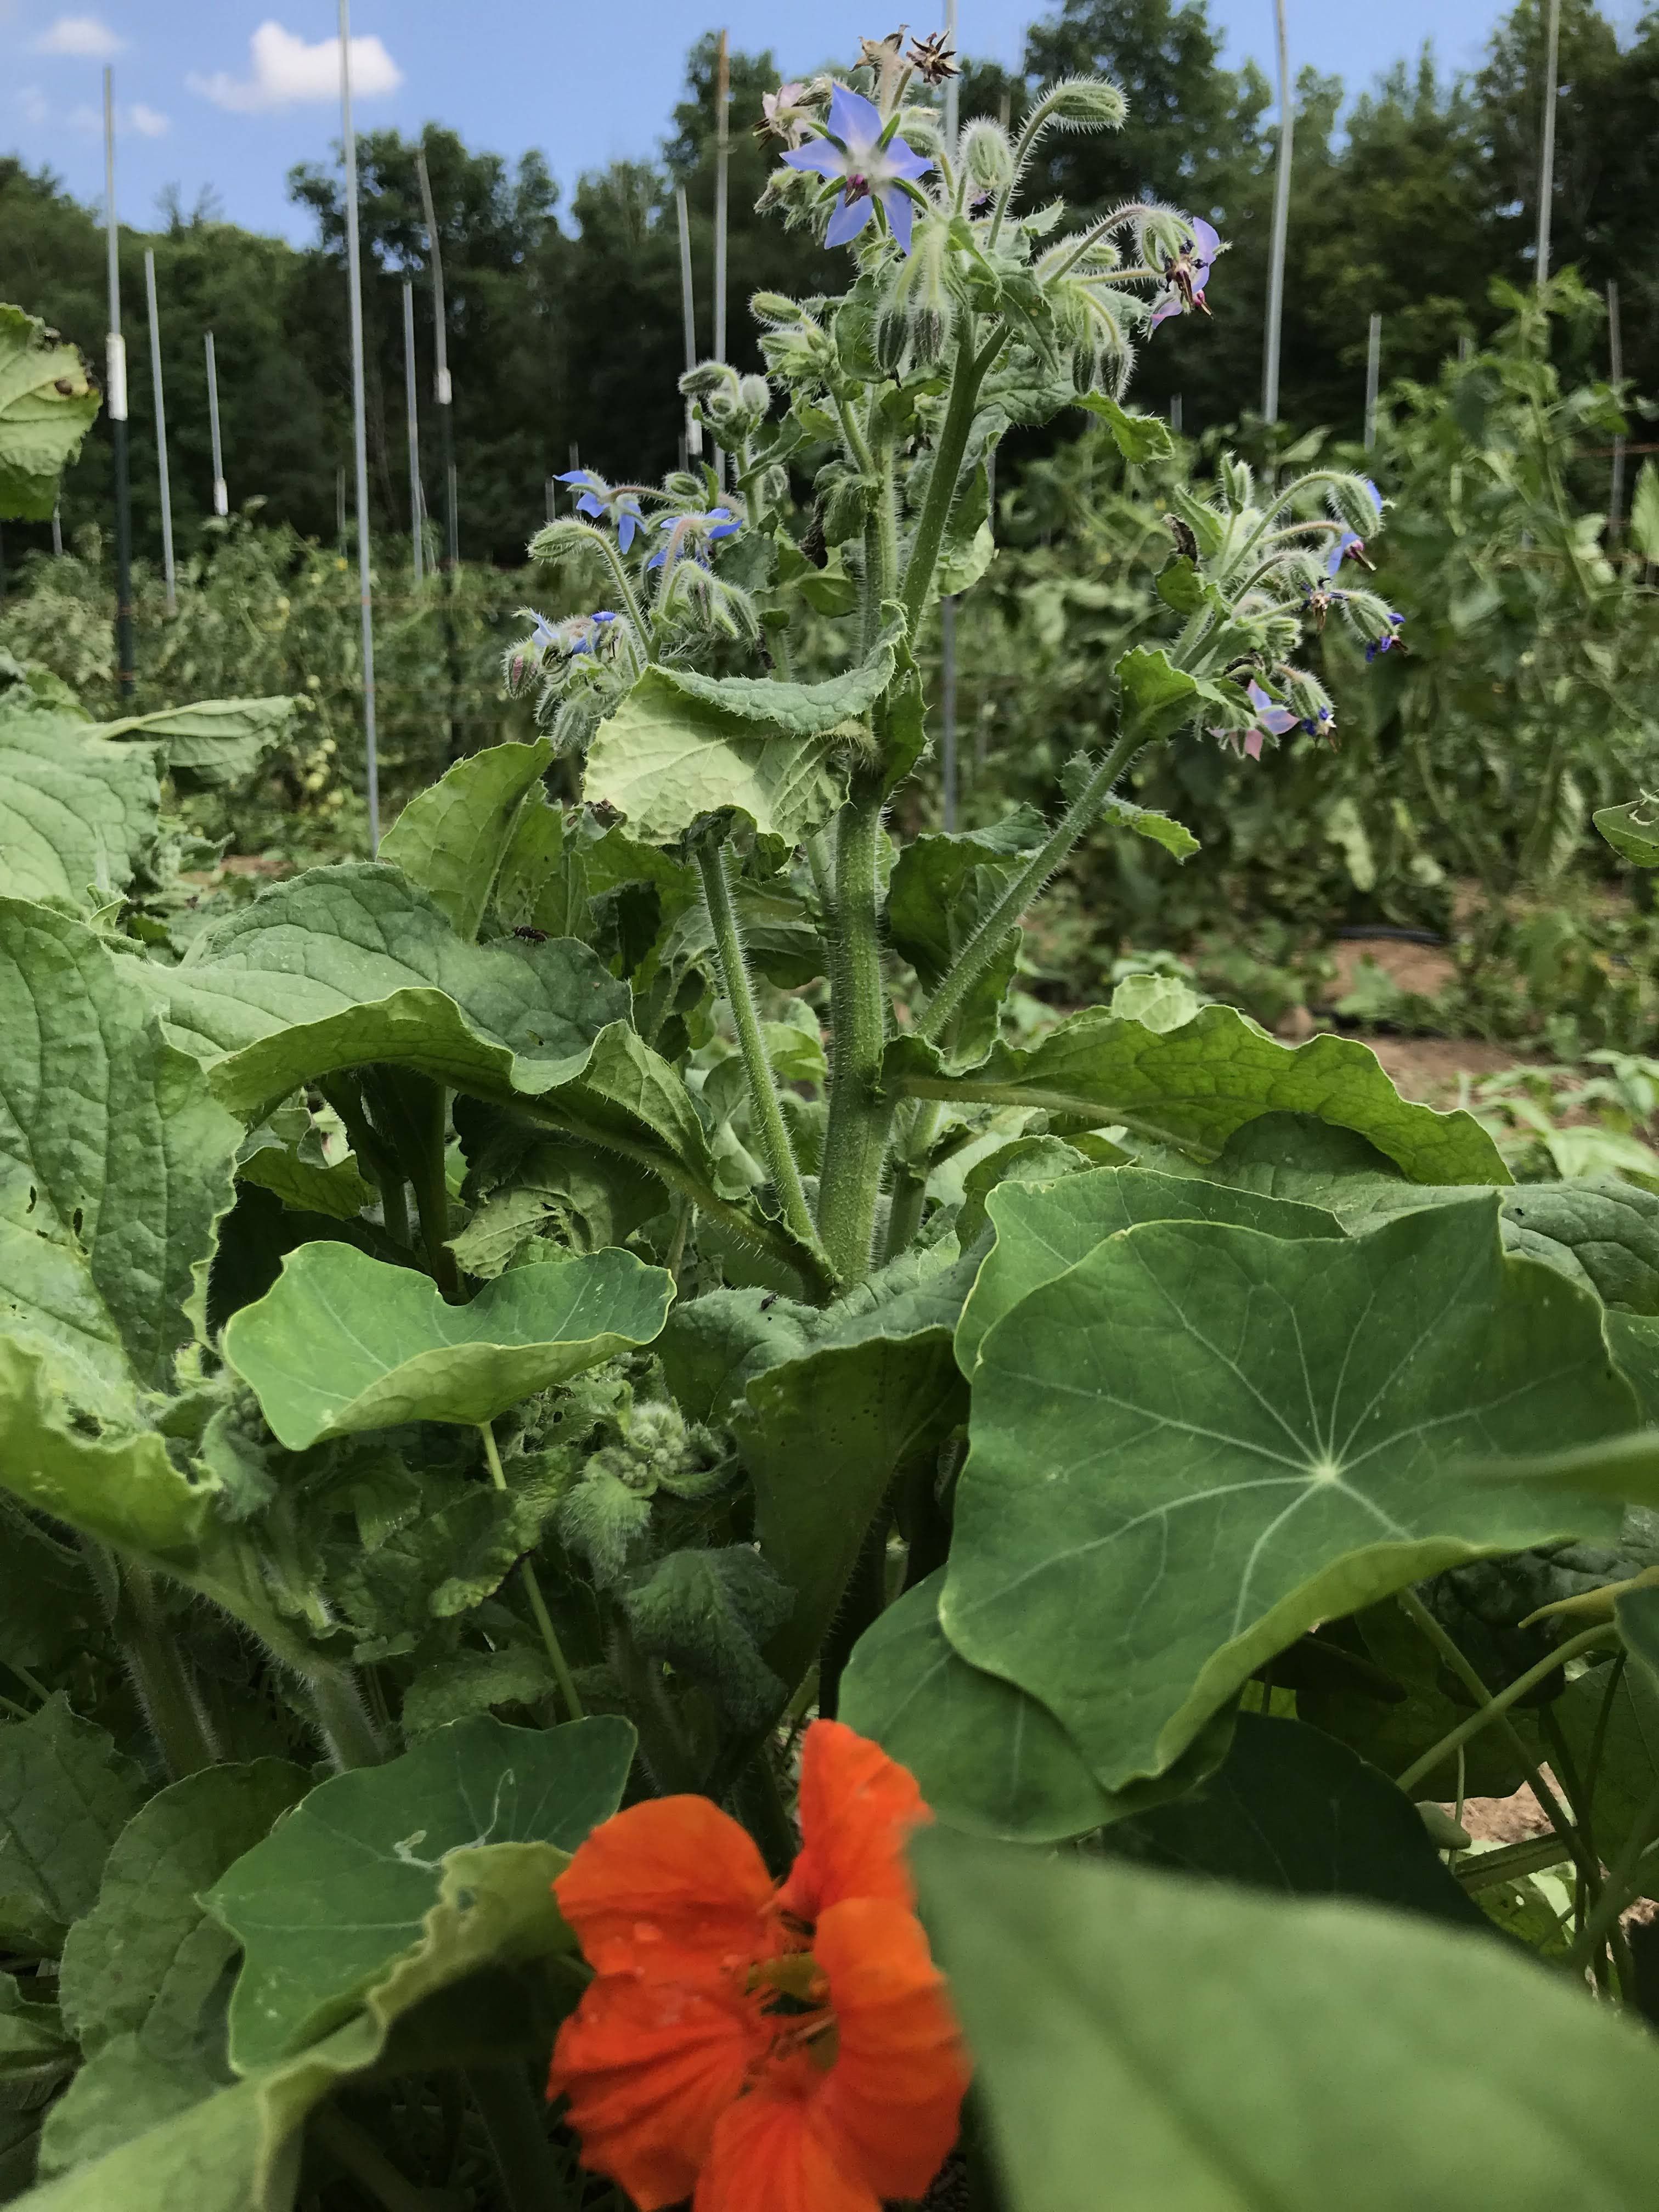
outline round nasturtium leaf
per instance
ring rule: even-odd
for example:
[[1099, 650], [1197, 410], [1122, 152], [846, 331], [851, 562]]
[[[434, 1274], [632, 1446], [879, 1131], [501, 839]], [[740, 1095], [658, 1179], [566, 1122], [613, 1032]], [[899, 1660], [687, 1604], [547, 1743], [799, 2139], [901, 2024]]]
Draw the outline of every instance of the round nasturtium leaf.
[[[245, 1958], [230, 2005], [230, 2055], [239, 2071], [271, 2063], [337, 2024], [404, 1954], [416, 1948], [440, 1893], [447, 1855], [465, 1851], [475, 1859], [501, 1845], [538, 1844], [568, 1854], [620, 1803], [635, 1747], [633, 1727], [619, 1716], [598, 1716], [545, 1730], [514, 1728], [485, 1715], [445, 1726], [389, 1765], [349, 1771], [324, 1783], [219, 1879], [203, 1902], [241, 1942]], [[544, 1865], [533, 1887], [545, 1899], [550, 1869]]]
[[970, 1663], [1018, 1684], [1051, 1711], [1107, 1789], [1162, 1771], [1254, 1669], [1320, 1620], [1354, 1610], [1450, 1565], [1571, 1534], [1611, 1539], [1613, 1509], [1527, 1485], [1471, 1479], [1459, 1464], [1613, 1436], [1636, 1425], [1635, 1397], [1608, 1358], [1599, 1303], [1553, 1269], [1503, 1255], [1496, 1194], [1409, 1215], [1358, 1239], [1289, 1240], [1222, 1224], [1163, 1221], [1128, 1228], [1010, 1307], [978, 1346], [969, 1459], [957, 1487], [953, 1545], [939, 1618], [952, 1644]]
[[234, 1316], [225, 1331], [225, 1358], [255, 1392], [270, 1427], [285, 1447], [298, 1451], [327, 1438], [418, 1420], [479, 1425], [524, 1399], [659, 1334], [673, 1296], [672, 1277], [616, 1247], [512, 1269], [463, 1305], [448, 1305], [428, 1278], [413, 1270], [380, 1262], [342, 1243], [318, 1241], [290, 1253], [272, 1290]]

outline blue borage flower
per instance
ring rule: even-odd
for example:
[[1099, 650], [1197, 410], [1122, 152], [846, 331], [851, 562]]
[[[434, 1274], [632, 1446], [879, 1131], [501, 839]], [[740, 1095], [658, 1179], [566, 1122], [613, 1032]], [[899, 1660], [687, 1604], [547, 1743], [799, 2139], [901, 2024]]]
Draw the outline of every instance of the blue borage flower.
[[1146, 328], [1154, 329], [1169, 318], [1195, 308], [1208, 315], [1204, 295], [1208, 276], [1223, 244], [1215, 228], [1202, 218], [1191, 218], [1193, 244], [1164, 265], [1164, 272], [1168, 288], [1155, 303]]
[[[1353, 558], [1369, 571], [1374, 566], [1366, 556], [1366, 542], [1357, 532], [1345, 528], [1328, 555], [1325, 567], [1328, 576], [1335, 577], [1346, 558]], [[1380, 492], [1373, 481], [1367, 477], [1359, 479], [1373, 504], [1379, 520], [1382, 512], [1383, 501]]]
[[1249, 699], [1257, 718], [1255, 725], [1246, 730], [1224, 730], [1213, 726], [1210, 732], [1224, 748], [1256, 761], [1261, 758], [1267, 738], [1279, 738], [1304, 725], [1294, 712], [1275, 702], [1256, 681], [1251, 680], [1247, 688]]
[[906, 255], [910, 252], [914, 204], [901, 184], [926, 175], [935, 165], [918, 154], [884, 121], [878, 108], [866, 97], [838, 84], [832, 91], [826, 135], [784, 154], [786, 166], [841, 180], [844, 189], [824, 234], [827, 246], [846, 245], [864, 228], [878, 202], [897, 244]]
[[704, 513], [664, 516], [659, 522], [659, 528], [670, 533], [667, 544], [651, 555], [645, 563], [647, 570], [670, 566], [681, 558], [690, 557], [707, 566], [707, 548], [738, 532], [744, 526], [730, 509], [721, 505]]
[[1368, 664], [1401, 643], [1399, 632], [1405, 620], [1404, 615], [1396, 611], [1390, 611], [1388, 618], [1392, 627], [1389, 632], [1368, 642], [1364, 653]]
[[591, 614], [573, 617], [556, 625], [543, 616], [538, 616], [526, 647], [544, 653], [556, 648], [568, 656], [591, 652], [602, 632], [601, 626], [615, 623], [618, 617], [615, 611], [599, 610]]
[[609, 520], [617, 528], [620, 550], [626, 554], [635, 535], [647, 526], [636, 492], [625, 489], [616, 490], [593, 471], [580, 469], [560, 473], [556, 480], [567, 485], [581, 488], [575, 511], [597, 520]]

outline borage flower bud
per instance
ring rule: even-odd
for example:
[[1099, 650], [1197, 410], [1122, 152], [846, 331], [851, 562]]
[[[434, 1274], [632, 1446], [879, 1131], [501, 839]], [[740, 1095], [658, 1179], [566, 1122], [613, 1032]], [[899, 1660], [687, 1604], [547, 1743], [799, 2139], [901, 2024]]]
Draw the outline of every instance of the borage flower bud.
[[1242, 513], [1250, 506], [1254, 494], [1254, 474], [1249, 464], [1233, 454], [1224, 454], [1218, 464], [1218, 484], [1226, 506], [1234, 513]]
[[1041, 102], [1056, 125], [1085, 131], [1121, 128], [1127, 113], [1127, 100], [1120, 88], [1101, 78], [1077, 78], [1059, 82], [1042, 94]]
[[913, 363], [932, 364], [945, 355], [954, 331], [957, 304], [950, 283], [952, 264], [950, 233], [944, 224], [926, 225], [908, 259], [896, 267], [878, 315], [876, 331], [877, 356], [888, 374], [898, 374], [907, 349]]
[[1273, 673], [1301, 728], [1308, 733], [1334, 739], [1335, 710], [1330, 696], [1318, 679], [1307, 672], [1288, 665], [1279, 665]]
[[1372, 479], [1357, 476], [1340, 476], [1328, 484], [1327, 496], [1331, 514], [1345, 524], [1351, 537], [1344, 542], [1351, 549], [1357, 543], [1363, 556], [1364, 539], [1379, 526], [1383, 509], [1382, 497]]
[[1003, 191], [1012, 181], [1014, 174], [1014, 150], [1006, 131], [996, 121], [988, 118], [975, 118], [963, 128], [960, 142], [960, 162], [971, 185], [980, 191], [994, 194]]

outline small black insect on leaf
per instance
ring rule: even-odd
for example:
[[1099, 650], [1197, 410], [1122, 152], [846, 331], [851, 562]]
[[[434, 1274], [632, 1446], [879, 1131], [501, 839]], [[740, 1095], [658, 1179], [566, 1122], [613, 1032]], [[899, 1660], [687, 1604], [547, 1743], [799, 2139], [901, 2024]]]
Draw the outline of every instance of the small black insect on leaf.
[[547, 933], [530, 926], [520, 925], [515, 927], [513, 933], [515, 938], [532, 943], [539, 944], [547, 941]]

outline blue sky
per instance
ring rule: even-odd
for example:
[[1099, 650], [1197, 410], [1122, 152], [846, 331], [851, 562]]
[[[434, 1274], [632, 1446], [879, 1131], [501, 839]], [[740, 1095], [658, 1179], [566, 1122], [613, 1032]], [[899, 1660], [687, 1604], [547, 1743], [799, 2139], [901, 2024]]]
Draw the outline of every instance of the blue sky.
[[[81, 198], [101, 198], [101, 65], [113, 64], [119, 128], [118, 195], [124, 220], [151, 224], [161, 188], [176, 185], [187, 207], [209, 185], [234, 222], [304, 235], [283, 190], [286, 170], [297, 160], [324, 157], [337, 132], [336, 7], [327, 0], [72, 0], [55, 15], [38, 0], [0, 0], [0, 149], [52, 165]], [[513, 155], [538, 145], [567, 188], [582, 168], [653, 152], [680, 87], [685, 49], [700, 31], [726, 22], [735, 44], [752, 52], [769, 46], [786, 66], [805, 67], [854, 49], [858, 33], [890, 29], [889, 15], [860, 0], [614, 0], [580, 8], [562, 0], [357, 0], [351, 16], [359, 128], [441, 120], [476, 146]], [[1506, 0], [1288, 0], [1293, 67], [1310, 63], [1357, 88], [1428, 39], [1448, 66], [1473, 66]], [[1034, 8], [1027, 0], [959, 0], [963, 45], [1012, 63]], [[1210, 0], [1231, 63], [1252, 55], [1271, 71], [1273, 0]], [[1643, 0], [1602, 0], [1621, 29], [1633, 25]], [[932, 28], [931, 0], [908, 0], [918, 28]]]

